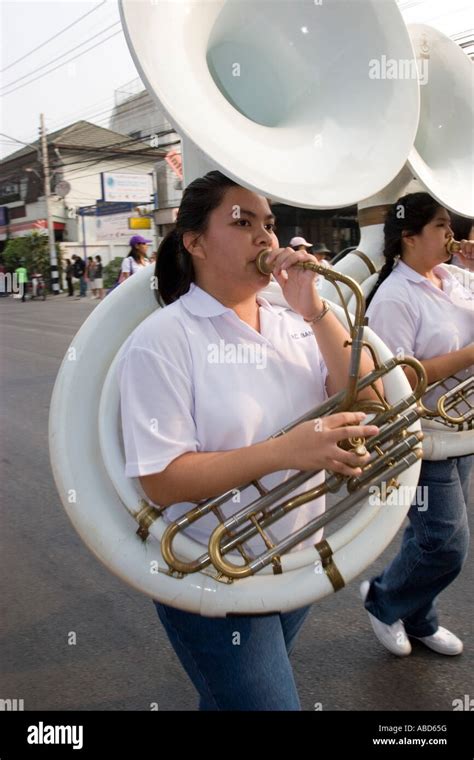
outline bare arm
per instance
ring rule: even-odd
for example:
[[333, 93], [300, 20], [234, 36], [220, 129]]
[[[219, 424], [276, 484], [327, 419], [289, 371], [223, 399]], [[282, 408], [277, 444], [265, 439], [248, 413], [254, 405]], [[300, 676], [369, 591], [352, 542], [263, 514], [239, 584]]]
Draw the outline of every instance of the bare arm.
[[[346, 330], [333, 313], [328, 312], [321, 320], [312, 324], [314, 333], [328, 369], [327, 389], [330, 396], [347, 387], [350, 364], [351, 346], [344, 347], [344, 342], [350, 339]], [[361, 354], [359, 378], [375, 369], [371, 358], [364, 349]], [[375, 393], [369, 386], [358, 394], [359, 399], [378, 399]], [[379, 380], [376, 385], [383, 396], [383, 384]], [[334, 349], [340, 347], [339, 351]]]
[[288, 469], [309, 470], [328, 469], [348, 476], [360, 474], [359, 465], [365, 464], [370, 457], [361, 457], [338, 446], [339, 442], [351, 437], [375, 435], [379, 429], [374, 426], [362, 426], [358, 424], [365, 417], [363, 413], [344, 412], [322, 418], [316, 426], [314, 421], [301, 423], [285, 435], [246, 447], [223, 452], [190, 452], [177, 457], [162, 472], [140, 477], [140, 482], [147, 496], [155, 503], [165, 507], [171, 504], [186, 501], [195, 502], [214, 497], [271, 473]]
[[[272, 250], [267, 257], [267, 263], [273, 267], [273, 275], [282, 289], [283, 294], [291, 308], [302, 316], [308, 319], [323, 311], [323, 303], [315, 286], [316, 276], [314, 272], [293, 266], [299, 262], [310, 261], [315, 262], [315, 258], [309, 254], [294, 251], [290, 248]], [[328, 370], [327, 391], [331, 395], [347, 387], [350, 364], [351, 350], [350, 346], [344, 347], [344, 343], [348, 340], [350, 336], [334, 314], [329, 312], [321, 320], [311, 323], [311, 325]], [[363, 350], [359, 371], [359, 378], [374, 369], [371, 357]], [[358, 394], [359, 399], [379, 400], [373, 388], [368, 387]], [[383, 387], [380, 381], [376, 387], [383, 395]]]
[[[461, 349], [429, 359], [421, 361], [427, 373], [428, 383], [432, 383], [438, 380], [446, 378], [474, 364], [474, 342]], [[416, 377], [414, 371], [410, 368], [405, 368], [405, 372], [412, 387], [416, 384]]]

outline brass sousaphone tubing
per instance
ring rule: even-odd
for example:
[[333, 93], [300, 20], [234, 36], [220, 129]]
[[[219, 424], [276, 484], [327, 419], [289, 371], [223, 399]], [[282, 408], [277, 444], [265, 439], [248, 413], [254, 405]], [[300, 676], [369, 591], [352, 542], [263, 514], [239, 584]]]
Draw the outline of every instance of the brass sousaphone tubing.
[[[316, 272], [329, 280], [338, 288], [339, 283], [346, 284], [356, 295], [356, 311], [353, 325], [346, 307], [344, 309], [350, 329], [351, 360], [347, 388], [276, 433], [273, 438], [284, 434], [302, 422], [338, 412], [359, 409], [376, 415], [372, 422], [380, 428], [379, 433], [368, 440], [363, 450], [375, 454], [358, 478], [346, 478], [331, 473], [324, 483], [304, 493], [291, 497], [282, 503], [274, 505], [303, 483], [315, 475], [316, 471], [297, 473], [270, 491], [257, 481], [243, 485], [239, 491], [254, 486], [261, 496], [226, 520], [218, 509], [235, 494], [235, 489], [200, 503], [166, 528], [161, 541], [162, 556], [172, 571], [186, 574], [200, 571], [212, 564], [218, 572], [229, 579], [246, 577], [272, 563], [274, 573], [282, 572], [279, 556], [366, 497], [370, 488], [384, 481], [392, 483], [398, 474], [413, 465], [421, 456], [419, 445], [422, 436], [420, 432], [410, 434], [407, 430], [420, 416], [420, 409], [412, 408], [426, 391], [426, 374], [420, 362], [411, 357], [401, 359], [393, 357], [380, 365], [371, 345], [363, 337], [365, 301], [361, 290], [352, 278], [312, 262], [298, 262], [296, 266]], [[274, 546], [264, 529], [297, 507], [326, 493], [335, 491], [346, 484], [350, 494], [328, 512], [312, 520], [298, 531]], [[408, 396], [390, 406], [376, 390], [379, 401], [357, 400], [358, 392], [374, 383], [396, 367], [404, 365], [412, 367], [417, 376], [417, 385]], [[176, 535], [210, 512], [214, 513], [221, 523], [210, 537], [208, 551], [192, 561], [185, 561], [175, 555], [172, 544]], [[257, 534], [261, 536], [266, 546], [265, 553], [250, 561], [242, 544]], [[370, 351], [376, 368], [362, 379], [358, 377], [361, 353], [364, 347]], [[236, 565], [225, 560], [224, 555], [233, 549], [239, 551], [244, 560], [245, 565]], [[255, 264], [264, 275], [270, 273], [265, 266], [265, 257], [269, 254], [265, 249], [259, 255]], [[354, 451], [365, 442], [359, 439], [349, 442]]]

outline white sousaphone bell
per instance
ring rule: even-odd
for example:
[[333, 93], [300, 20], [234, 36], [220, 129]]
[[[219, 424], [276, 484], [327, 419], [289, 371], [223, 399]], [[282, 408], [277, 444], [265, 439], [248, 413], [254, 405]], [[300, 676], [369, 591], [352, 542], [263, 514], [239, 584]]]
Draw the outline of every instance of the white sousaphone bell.
[[[358, 205], [361, 237], [357, 250], [350, 253], [337, 265], [337, 269], [357, 281], [366, 297], [372, 291], [383, 263], [383, 221], [386, 209], [405, 193], [425, 190], [450, 211], [470, 218], [474, 218], [474, 156], [472, 150], [472, 126], [474, 118], [473, 79], [473, 66], [469, 58], [455, 42], [436, 29], [424, 24], [410, 24], [408, 29], [415, 53], [419, 80], [421, 109], [416, 138], [406, 164], [392, 182], [373, 196], [360, 201]], [[470, 420], [458, 425], [450, 424], [441, 418], [423, 419], [423, 459], [436, 460], [474, 453], [474, 433], [472, 415]], [[469, 289], [474, 290], [474, 273], [457, 270], [456, 274]], [[330, 299], [336, 297], [333, 286], [326, 281], [321, 288], [322, 295]], [[341, 288], [352, 311], [354, 302], [348, 290]], [[470, 406], [461, 400], [461, 410], [467, 410]], [[446, 388], [455, 384], [454, 379], [447, 379]], [[408, 64], [404, 61], [406, 73], [411, 73]], [[465, 380], [461, 373], [457, 379]]]
[[[416, 80], [369, 79], [369, 61], [385, 56], [399, 60], [414, 60], [411, 41], [395, 0], [362, 0], [358, 2], [299, 0], [224, 0], [197, 2], [182, 0], [121, 0], [120, 9], [126, 39], [144, 84], [184, 140], [185, 183], [214, 167], [251, 189], [293, 206], [328, 208], [349, 205], [376, 194], [400, 173], [415, 140], [419, 117], [419, 89]], [[290, 610], [324, 597], [336, 588], [314, 548], [281, 556], [283, 573], [274, 575], [268, 566], [254, 576], [226, 584], [210, 569], [181, 576], [169, 573], [159, 545], [167, 524], [162, 517], [150, 521], [148, 539], [144, 542], [136, 534], [137, 516], [144, 508], [139, 481], [126, 478], [120, 430], [120, 408], [116, 374], [117, 354], [128, 336], [157, 306], [146, 268], [119, 287], [94, 310], [74, 338], [57, 376], [50, 411], [50, 454], [55, 481], [65, 510], [88, 547], [110, 570], [137, 589], [172, 606], [211, 616]], [[419, 462], [399, 474], [400, 497], [389, 509], [376, 499], [362, 503], [353, 519], [327, 539], [342, 585], [353, 579], [384, 550], [399, 528], [412, 500], [419, 474]], [[399, 366], [384, 377], [384, 389], [390, 405], [411, 391]], [[200, 555], [204, 546], [178, 534], [174, 548], [186, 560]], [[390, 359], [390, 352], [368, 328], [364, 334], [381, 360]], [[88, 398], [87, 405], [74, 403], [77, 397]]]

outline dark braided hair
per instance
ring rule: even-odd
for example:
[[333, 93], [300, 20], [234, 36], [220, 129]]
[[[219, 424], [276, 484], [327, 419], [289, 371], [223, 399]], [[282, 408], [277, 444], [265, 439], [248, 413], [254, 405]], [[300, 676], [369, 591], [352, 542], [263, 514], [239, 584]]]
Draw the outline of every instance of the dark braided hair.
[[205, 233], [211, 212], [219, 206], [227, 189], [238, 184], [218, 171], [211, 171], [203, 177], [195, 179], [185, 189], [178, 213], [175, 228], [167, 234], [159, 246], [155, 268], [155, 276], [158, 281], [158, 288], [155, 292], [158, 303], [167, 305], [175, 301], [189, 290], [191, 283], [195, 281], [195, 273], [191, 254], [185, 248], [183, 242], [183, 236], [185, 232]]
[[437, 212], [442, 206], [427, 193], [419, 192], [405, 195], [389, 208], [385, 219], [384, 230], [384, 251], [385, 263], [380, 271], [378, 279], [366, 302], [367, 308], [381, 284], [391, 273], [398, 257], [402, 257], [402, 233], [404, 232], [410, 235], [416, 235], [420, 233], [425, 225], [434, 219]]

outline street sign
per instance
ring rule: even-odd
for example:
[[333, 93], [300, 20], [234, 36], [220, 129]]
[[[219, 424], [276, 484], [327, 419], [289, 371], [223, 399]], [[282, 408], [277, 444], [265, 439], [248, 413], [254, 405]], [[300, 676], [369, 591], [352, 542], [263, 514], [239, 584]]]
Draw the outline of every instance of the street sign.
[[143, 217], [131, 217], [128, 221], [129, 228], [134, 230], [141, 229], [151, 229], [152, 225], [151, 224], [151, 218]]
[[152, 179], [150, 175], [145, 173], [139, 174], [118, 173], [110, 172], [101, 172], [101, 178], [102, 192], [103, 200], [117, 202], [123, 201], [137, 203], [149, 203], [153, 193]]

